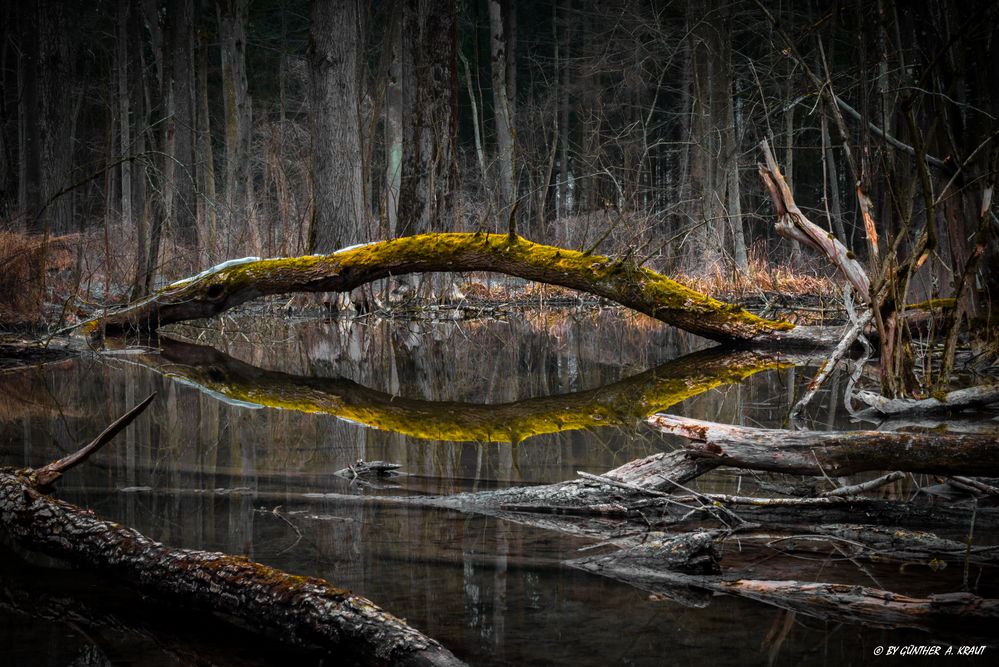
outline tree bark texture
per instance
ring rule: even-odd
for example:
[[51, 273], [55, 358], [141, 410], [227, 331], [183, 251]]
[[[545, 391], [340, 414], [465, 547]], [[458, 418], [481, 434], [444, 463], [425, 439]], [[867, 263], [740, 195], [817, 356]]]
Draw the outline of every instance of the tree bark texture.
[[491, 63], [494, 117], [497, 141], [497, 157], [496, 161], [499, 179], [498, 216], [501, 224], [506, 222], [516, 198], [515, 159], [515, 129], [513, 111], [510, 101], [511, 95], [508, 86], [509, 69], [507, 52], [508, 47], [503, 8], [503, 3], [499, 0], [488, 0]]
[[398, 234], [411, 234], [442, 230], [452, 226], [451, 216], [458, 181], [457, 164], [457, 15], [454, 0], [405, 0], [403, 4], [402, 69], [402, 157], [398, 217]]
[[987, 435], [866, 431], [835, 432], [797, 431], [743, 427], [668, 415], [657, 415], [649, 419], [650, 424], [665, 432], [680, 435], [693, 441], [687, 449], [690, 455], [722, 465], [793, 474], [838, 476], [874, 470], [999, 476], [999, 438]]
[[242, 557], [188, 549], [173, 549], [148, 538], [137, 531], [96, 517], [93, 513], [39, 492], [33, 470], [1, 469], [0, 474], [0, 527], [22, 546], [99, 571], [151, 593], [238, 617], [258, 628], [274, 632], [292, 645], [319, 646], [370, 664], [395, 665], [458, 665], [463, 664], [442, 646], [365, 599], [316, 578], [291, 575]]
[[725, 304], [686, 287], [651, 270], [627, 262], [531, 242], [519, 237], [480, 233], [442, 233], [406, 237], [344, 249], [334, 254], [263, 260], [247, 259], [223, 264], [193, 278], [176, 282], [144, 300], [84, 324], [85, 332], [151, 331], [168, 323], [208, 317], [260, 296], [298, 292], [344, 292], [377, 279], [401, 274], [464, 271], [491, 271], [580, 290], [615, 302], [685, 330], [721, 342], [783, 347], [818, 348], [834, 345], [841, 338], [839, 328], [796, 327], [788, 323], [762, 319], [734, 305]]
[[309, 247], [312, 252], [330, 252], [338, 248], [357, 243], [367, 235], [363, 181], [359, 108], [360, 90], [360, 0], [327, 1], [313, 0], [311, 14], [309, 58], [312, 92], [311, 122], [312, 126], [314, 211], [309, 233]]
[[249, 0], [223, 0], [218, 6], [219, 31], [222, 42], [222, 76], [225, 119], [224, 123], [225, 139], [225, 177], [228, 226], [225, 231], [229, 236], [227, 245], [249, 230], [236, 228], [241, 220], [244, 225], [253, 220], [249, 213], [252, 200], [251, 175], [252, 105], [248, 90], [246, 58]]
[[879, 414], [890, 416], [910, 414], [925, 414], [955, 412], [980, 408], [999, 403], [999, 384], [986, 384], [952, 391], [923, 399], [887, 398], [879, 394], [865, 391], [858, 392], [856, 397]]
[[829, 232], [823, 230], [808, 219], [797, 206], [790, 187], [779, 168], [768, 143], [764, 141], [761, 146], [766, 164], [759, 164], [759, 173], [768, 192], [775, 209], [777, 220], [775, 227], [779, 234], [822, 252], [854, 288], [860, 298], [866, 301], [870, 301], [870, 280], [865, 269], [848, 249]]
[[642, 545], [608, 555], [587, 557], [568, 562], [571, 566], [631, 584], [643, 589], [672, 596], [677, 587], [694, 587], [751, 599], [821, 619], [882, 628], [910, 627], [924, 629], [937, 629], [942, 626], [985, 628], [999, 619], [999, 600], [987, 599], [968, 593], [937, 594], [919, 598], [862, 586], [827, 583], [809, 583], [797, 581], [734, 579], [672, 571], [663, 567], [664, 555], [675, 556], [677, 539], [660, 544]]
[[404, 120], [403, 97], [403, 20], [399, 15], [401, 9], [390, 20], [390, 29], [387, 35], [385, 49], [390, 50], [387, 59], [389, 64], [385, 82], [384, 126], [385, 173], [383, 203], [387, 237], [396, 237], [398, 228], [398, 210], [400, 194], [403, 156], [403, 126]]

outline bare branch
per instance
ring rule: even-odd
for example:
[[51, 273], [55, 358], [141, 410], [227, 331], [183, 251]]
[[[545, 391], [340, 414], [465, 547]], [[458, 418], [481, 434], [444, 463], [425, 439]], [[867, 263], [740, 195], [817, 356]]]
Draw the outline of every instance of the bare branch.
[[111, 424], [90, 443], [73, 453], [38, 469], [35, 473], [35, 479], [38, 486], [43, 487], [49, 486], [61, 477], [64, 472], [84, 462], [93, 454], [104, 446], [119, 432], [130, 424], [150, 404], [158, 393], [154, 392], [141, 402]]

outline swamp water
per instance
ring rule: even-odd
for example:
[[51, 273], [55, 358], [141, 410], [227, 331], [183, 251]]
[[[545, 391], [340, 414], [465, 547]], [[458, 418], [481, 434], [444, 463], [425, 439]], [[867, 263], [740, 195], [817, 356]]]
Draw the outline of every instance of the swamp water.
[[[294, 573], [318, 576], [362, 594], [439, 641], [472, 665], [866, 664], [878, 645], [930, 644], [934, 636], [909, 630], [882, 630], [822, 621], [743, 599], [716, 595], [705, 608], [683, 607], [627, 585], [563, 566], [591, 541], [485, 516], [344, 500], [340, 494], [444, 494], [573, 479], [578, 471], [599, 473], [680, 442], [646, 428], [640, 418], [658, 409], [709, 420], [778, 428], [815, 368], [743, 365], [733, 376], [703, 377], [720, 359], [703, 342], [643, 317], [611, 310], [526, 311], [501, 319], [458, 321], [282, 321], [271, 318], [227, 318], [210, 329], [180, 328], [173, 330], [201, 347], [163, 343], [163, 352], [132, 350], [81, 357], [0, 375], [0, 465], [41, 465], [75, 449], [152, 391], [159, 394], [149, 409], [92, 460], [60, 481], [57, 495], [173, 546], [238, 553]], [[315, 655], [292, 653], [184, 610], [161, 607], [73, 571], [33, 568], [0, 546], [0, 632], [6, 665], [319, 664]], [[922, 594], [958, 590], [961, 574], [891, 566], [864, 573], [822, 557], [794, 563], [793, 579], [854, 583]], [[815, 402], [804, 425], [817, 430], [871, 428], [851, 421], [840, 405], [841, 380], [834, 380]], [[368, 483], [332, 475], [360, 459], [398, 462], [407, 475]], [[753, 479], [716, 472], [698, 481], [699, 489], [733, 493], [753, 486]], [[991, 571], [977, 581], [983, 595], [995, 587]], [[982, 640], [949, 636], [945, 643], [981, 644]]]

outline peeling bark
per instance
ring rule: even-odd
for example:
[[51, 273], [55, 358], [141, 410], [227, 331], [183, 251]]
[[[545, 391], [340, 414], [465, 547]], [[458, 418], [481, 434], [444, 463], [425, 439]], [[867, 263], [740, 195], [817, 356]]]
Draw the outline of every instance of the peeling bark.
[[822, 229], [810, 221], [797, 206], [790, 188], [781, 172], [768, 143], [764, 140], [760, 145], [766, 164], [758, 165], [760, 176], [769, 194], [776, 212], [777, 220], [775, 227], [779, 234], [822, 252], [854, 288], [863, 300], [870, 300], [870, 280], [864, 268], [844, 245], [830, 233]]
[[880, 395], [865, 391], [858, 392], [856, 397], [879, 414], [890, 416], [909, 414], [944, 413], [981, 408], [999, 403], [999, 384], [990, 384], [961, 389], [919, 400], [902, 398], [890, 399]]
[[298, 292], [343, 292], [384, 277], [413, 273], [468, 271], [491, 271], [579, 290], [617, 303], [677, 327], [720, 342], [769, 347], [823, 348], [834, 345], [842, 336], [839, 328], [794, 326], [789, 323], [762, 319], [734, 305], [722, 303], [673, 281], [649, 269], [638, 267], [631, 263], [530, 242], [520, 237], [479, 233], [443, 233], [412, 236], [345, 249], [332, 254], [290, 258], [242, 261], [213, 269], [195, 278], [179, 281], [143, 300], [84, 323], [84, 332], [115, 334], [130, 331], [151, 331], [166, 324], [212, 316], [260, 296]]
[[667, 415], [656, 415], [648, 420], [655, 428], [693, 440], [686, 449], [689, 455], [722, 465], [793, 474], [839, 476], [868, 471], [894, 470], [943, 474], [961, 474], [985, 476], [999, 475], [999, 438], [987, 435], [868, 431], [834, 432], [796, 431], [742, 427]]

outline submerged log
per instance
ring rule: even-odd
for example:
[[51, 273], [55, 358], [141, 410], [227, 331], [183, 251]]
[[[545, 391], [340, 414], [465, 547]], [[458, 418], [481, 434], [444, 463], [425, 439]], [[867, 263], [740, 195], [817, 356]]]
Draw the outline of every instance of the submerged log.
[[999, 600], [988, 599], [967, 593], [938, 594], [920, 598], [862, 586], [831, 583], [809, 583], [797, 581], [761, 580], [694, 574], [678, 570], [669, 558], [663, 558], [663, 553], [672, 553], [676, 542], [681, 553], [693, 537], [688, 535], [655, 543], [652, 547], [639, 545], [610, 554], [585, 557], [567, 562], [570, 566], [617, 580], [651, 592], [673, 597], [678, 587], [691, 587], [748, 598], [820, 619], [886, 628], [908, 627], [929, 630], [946, 627], [977, 631], [989, 628], [999, 619]]
[[686, 450], [689, 455], [722, 465], [765, 471], [810, 475], [846, 475], [860, 472], [888, 470], [981, 476], [999, 476], [999, 438], [987, 435], [872, 431], [837, 432], [795, 431], [744, 427], [660, 414], [650, 418], [648, 423], [665, 432], [680, 435], [691, 440]]
[[[272, 632], [291, 645], [323, 648], [340, 656], [370, 664], [397, 665], [457, 665], [464, 664], [442, 646], [364, 598], [317, 578], [291, 575], [242, 557], [190, 549], [174, 549], [155, 541], [132, 529], [96, 517], [92, 512], [46, 495], [44, 489], [68, 469], [81, 463], [109, 438], [107, 432], [77, 454], [36, 470], [0, 468], [0, 528], [19, 545], [100, 572], [148, 593], [235, 617], [254, 627]], [[113, 426], [119, 429], [138, 412], [134, 409]]]
[[178, 281], [143, 300], [85, 323], [81, 329], [91, 334], [151, 331], [170, 323], [209, 317], [260, 296], [301, 292], [345, 292], [378, 279], [412, 273], [468, 271], [490, 271], [570, 288], [607, 299], [685, 330], [720, 342], [784, 347], [817, 348], [832, 346], [842, 337], [839, 327], [796, 327], [790, 323], [762, 319], [737, 306], [724, 303], [690, 289], [658, 273], [625, 261], [531, 242], [518, 236], [477, 233], [439, 233], [404, 237], [347, 248], [332, 254], [278, 259], [251, 258], [227, 262], [188, 279]]

